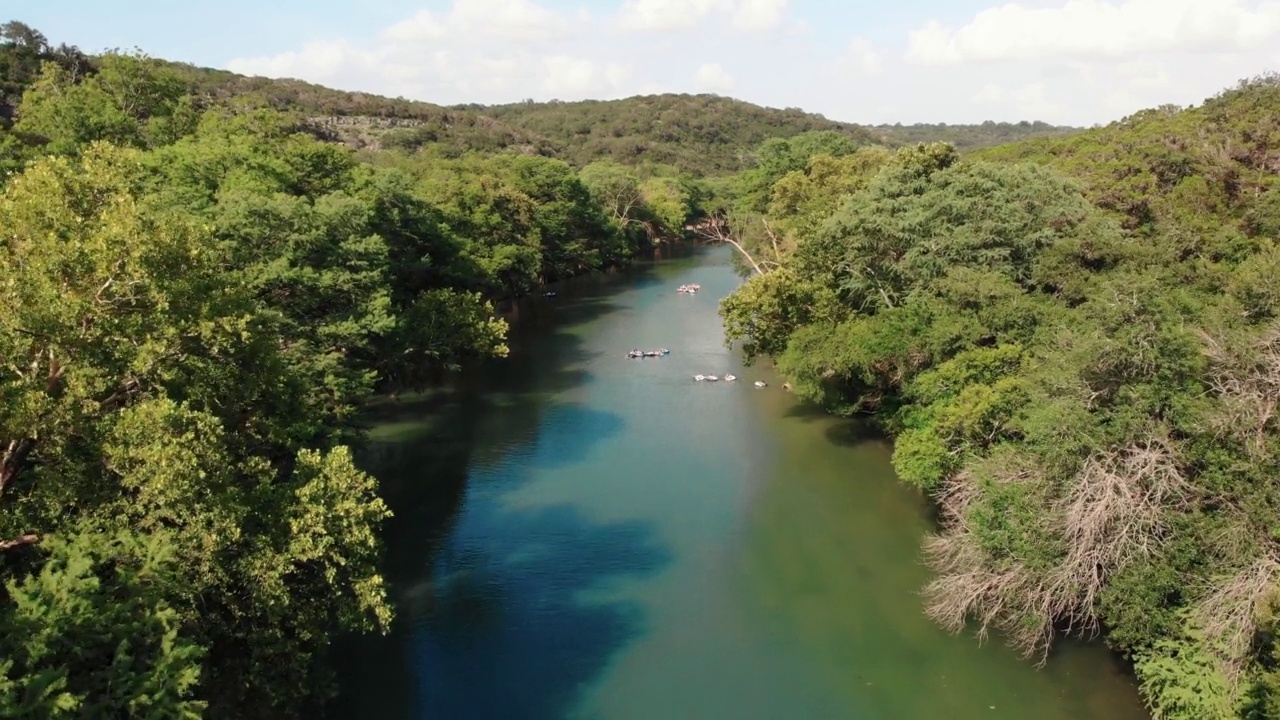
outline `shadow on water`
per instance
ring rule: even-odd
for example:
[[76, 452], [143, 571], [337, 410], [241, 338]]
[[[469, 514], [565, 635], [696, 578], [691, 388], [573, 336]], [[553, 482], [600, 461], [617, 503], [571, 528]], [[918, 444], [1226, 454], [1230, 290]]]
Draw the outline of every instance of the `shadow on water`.
[[614, 299], [619, 288], [658, 283], [650, 264], [623, 272], [562, 283], [556, 297], [527, 299], [508, 309], [510, 356], [462, 372], [445, 387], [372, 405], [367, 418], [373, 429], [359, 456], [360, 465], [379, 478], [382, 494], [395, 515], [383, 526], [386, 551], [383, 568], [397, 616], [389, 635], [346, 638], [335, 648], [342, 692], [329, 715], [342, 718], [550, 718], [564, 716], [577, 692], [607, 666], [610, 656], [644, 629], [638, 608], [605, 598], [609, 585], [657, 570], [669, 560], [644, 524], [594, 524], [570, 505], [507, 509], [493, 493], [511, 491], [540, 472], [576, 464], [600, 442], [625, 431], [622, 417], [558, 399], [591, 380], [586, 365], [596, 355], [585, 347], [576, 329], [618, 309]]
[[654, 543], [647, 527], [634, 523], [592, 526], [572, 507], [560, 505], [531, 512], [508, 513], [488, 506], [479, 513], [493, 513], [504, 529], [500, 536], [484, 538], [484, 548], [449, 548], [459, 556], [440, 559], [439, 566], [450, 568], [413, 599], [411, 613], [421, 619], [412, 629], [409, 663], [418, 695], [412, 715], [402, 712], [369, 715], [392, 717], [553, 719], [569, 713], [580, 691], [602, 671], [615, 651], [646, 630], [637, 605], [607, 599], [609, 581], [651, 573], [670, 559]]
[[796, 419], [806, 423], [819, 422], [827, 426], [825, 430], [825, 437], [836, 446], [849, 448], [863, 445], [869, 442], [888, 442], [888, 438], [882, 430], [876, 426], [868, 416], [857, 416], [846, 418], [838, 418], [816, 403], [808, 402], [798, 402], [782, 413], [783, 418]]

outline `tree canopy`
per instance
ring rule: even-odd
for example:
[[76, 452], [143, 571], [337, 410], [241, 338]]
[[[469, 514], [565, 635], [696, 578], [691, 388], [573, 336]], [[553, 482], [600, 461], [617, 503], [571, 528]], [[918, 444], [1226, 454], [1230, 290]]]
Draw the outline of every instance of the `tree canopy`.
[[743, 253], [756, 255], [744, 285], [721, 304], [728, 336], [752, 357], [771, 356], [799, 394], [840, 414], [866, 414], [895, 436], [893, 463], [901, 478], [927, 494], [938, 505], [939, 527], [923, 549], [937, 577], [923, 590], [927, 612], [948, 630], [996, 631], [1026, 655], [1043, 660], [1063, 634], [1103, 635], [1135, 667], [1143, 696], [1158, 719], [1279, 718], [1275, 602], [1280, 595], [1275, 524], [1280, 463], [1280, 430], [1273, 411], [1280, 396], [1280, 326], [1277, 322], [1277, 237], [1274, 152], [1280, 85], [1264, 76], [1185, 111], [1163, 107], [1072, 137], [1034, 140], [960, 156], [947, 144], [817, 155], [756, 194], [774, 241], [743, 241]]
[[[336, 633], [385, 630], [393, 619], [380, 572], [380, 525], [389, 515], [374, 478], [356, 468], [351, 448], [362, 440], [358, 413], [374, 393], [423, 386], [470, 362], [506, 354], [506, 326], [494, 306], [558, 280], [627, 263], [645, 240], [614, 220], [573, 166], [537, 155], [361, 155], [326, 138], [300, 113], [194, 95], [179, 69], [139, 54], [108, 53], [83, 66], [67, 60], [31, 29], [11, 24], [3, 28], [6, 88], [22, 87], [21, 101], [0, 133], [0, 412], [0, 710], [5, 717], [302, 717], [316, 714], [334, 692], [328, 650]], [[652, 189], [654, 214], [681, 228], [688, 208]]]

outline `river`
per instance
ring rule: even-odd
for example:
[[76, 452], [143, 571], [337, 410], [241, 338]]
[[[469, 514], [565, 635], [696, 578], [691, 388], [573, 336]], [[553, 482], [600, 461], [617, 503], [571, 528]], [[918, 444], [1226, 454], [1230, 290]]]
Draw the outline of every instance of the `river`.
[[[864, 720], [1144, 720], [1134, 684], [1116, 660], [1098, 645], [1063, 644], [1040, 670], [999, 643], [946, 634], [924, 617], [919, 592], [930, 576], [920, 560], [920, 540], [929, 528], [929, 511], [918, 495], [893, 478], [887, 444], [797, 403], [766, 368], [743, 366], [738, 353], [725, 349], [716, 303], [738, 284], [726, 247], [637, 266], [626, 273], [569, 282], [556, 296], [523, 303], [512, 325], [510, 357], [465, 375], [447, 391], [381, 404], [363, 464], [380, 478], [395, 517], [387, 526], [387, 573], [398, 615], [389, 637], [362, 639], [344, 650], [339, 717], [428, 719], [763, 720], [813, 718]], [[628, 360], [623, 354], [632, 347], [672, 349], [665, 359]], [[742, 378], [736, 383], [695, 383], [693, 374], [731, 372]], [[696, 296], [675, 293], [682, 283], [702, 284]]]

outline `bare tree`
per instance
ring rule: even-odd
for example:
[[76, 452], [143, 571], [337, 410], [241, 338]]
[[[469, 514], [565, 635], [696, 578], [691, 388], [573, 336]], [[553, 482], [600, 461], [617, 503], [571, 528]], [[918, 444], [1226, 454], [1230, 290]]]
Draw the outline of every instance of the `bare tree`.
[[[971, 508], [983, 492], [971, 473], [965, 471], [948, 480], [939, 496], [942, 532], [925, 540], [925, 557], [938, 576], [924, 590], [929, 615], [947, 629], [956, 633], [974, 619], [982, 638], [994, 627], [1004, 633], [1013, 646], [1029, 657], [1039, 652], [1042, 664], [1059, 627], [1070, 633], [1092, 634], [1098, 630], [1097, 606], [1099, 595], [1109, 577], [1135, 559], [1154, 553], [1169, 534], [1166, 517], [1191, 500], [1191, 489], [1180, 469], [1178, 448], [1164, 435], [1115, 450], [1099, 452], [1087, 458], [1059, 498], [1050, 502], [1034, 526], [1024, 529], [1062, 553], [1060, 561], [1050, 569], [1034, 568], [1017, 556], [994, 556], [982, 546], [971, 520]], [[1006, 457], [988, 460], [987, 477], [997, 484], [1033, 484], [1046, 493], [1050, 484], [1032, 458]]]
[[[939, 496], [942, 531], [926, 539], [924, 549], [926, 560], [939, 575], [924, 588], [927, 614], [947, 630], [958, 633], [972, 620], [976, 621], [978, 638], [985, 640], [993, 628], [1005, 634], [1010, 644], [1026, 656], [1040, 652], [1043, 664], [1054, 635], [1054, 623], [1071, 612], [1073, 605], [1054, 576], [1032, 570], [1018, 558], [991, 556], [982, 546], [970, 523], [970, 508], [982, 493], [975, 477], [967, 470], [948, 480]], [[1043, 480], [1039, 470], [1029, 461], [1015, 459], [1005, 468], [996, 468], [992, 479], [999, 483], [1037, 483]]]
[[[781, 265], [784, 243], [780, 235], [764, 217], [731, 219], [718, 213], [706, 219], [693, 228], [698, 238], [705, 244], [721, 243], [730, 245], [739, 253], [756, 274], [763, 275]], [[754, 223], [759, 224], [772, 250], [773, 258], [755, 257], [747, 248], [748, 242], [744, 238], [741, 232]]]
[[[1233, 685], [1239, 682], [1246, 667], [1261, 617], [1280, 590], [1280, 551], [1238, 502], [1226, 498], [1225, 508], [1236, 516], [1216, 542], [1223, 558], [1239, 569], [1215, 578], [1210, 590], [1196, 606], [1193, 618], [1203, 630], [1224, 675]], [[1280, 322], [1274, 323], [1250, 341], [1234, 342], [1202, 333], [1205, 351], [1211, 362], [1208, 384], [1219, 405], [1211, 424], [1218, 437], [1234, 439], [1254, 459], [1266, 458], [1274, 438], [1280, 402]]]
[[1277, 582], [1280, 578], [1280, 561], [1269, 554], [1254, 561], [1231, 576], [1222, 578], [1214, 584], [1215, 589], [1204, 598], [1195, 609], [1194, 617], [1217, 652], [1220, 670], [1233, 685], [1239, 682], [1246, 667], [1260, 618], [1277, 591]]
[[1280, 403], [1280, 323], [1275, 323], [1248, 347], [1240, 348], [1230, 347], [1206, 333], [1201, 334], [1205, 350], [1213, 365], [1209, 378], [1210, 388], [1218, 397], [1222, 406], [1214, 419], [1214, 427], [1220, 436], [1231, 436], [1241, 441], [1249, 452], [1255, 455], [1265, 452], [1269, 430], [1273, 429]]
[[1159, 436], [1118, 450], [1096, 453], [1085, 461], [1072, 486], [1055, 508], [1066, 543], [1066, 555], [1057, 570], [1064, 588], [1070, 588], [1077, 609], [1071, 616], [1091, 632], [1097, 629], [1095, 609], [1098, 597], [1108, 577], [1134, 559], [1152, 555], [1168, 536], [1168, 514], [1183, 508], [1190, 497], [1190, 487], [1179, 466], [1177, 449], [1167, 437]]

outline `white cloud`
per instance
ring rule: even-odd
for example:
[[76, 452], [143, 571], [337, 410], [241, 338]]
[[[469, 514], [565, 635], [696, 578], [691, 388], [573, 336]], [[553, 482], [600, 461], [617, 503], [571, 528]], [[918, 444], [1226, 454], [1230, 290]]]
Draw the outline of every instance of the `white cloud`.
[[844, 54], [838, 58], [837, 63], [838, 68], [851, 70], [857, 74], [865, 76], [873, 76], [882, 74], [884, 70], [884, 58], [882, 53], [875, 48], [866, 40], [862, 38], [856, 38], [851, 41]]
[[687, 29], [698, 25], [712, 15], [720, 15], [727, 19], [733, 29], [744, 31], [767, 31], [781, 26], [785, 23], [790, 0], [625, 0], [617, 15], [617, 22], [623, 30], [669, 32]]
[[729, 73], [718, 63], [708, 63], [700, 66], [694, 76], [695, 82], [701, 90], [726, 92], [733, 88], [735, 83], [733, 76]]
[[233, 71], [249, 74], [294, 77], [337, 87], [413, 97], [436, 102], [457, 102], [511, 100], [532, 95], [574, 97], [615, 95], [627, 77], [621, 65], [563, 51], [590, 33], [596, 24], [589, 15], [557, 12], [530, 0], [456, 0], [443, 14], [423, 10], [382, 30], [369, 46], [358, 46], [346, 41], [308, 43], [299, 50], [264, 57], [232, 59], [226, 66]]
[[[647, 90], [652, 92], [706, 90], [725, 91], [734, 86], [731, 62], [750, 58], [755, 51], [733, 38], [738, 33], [787, 29], [789, 0], [621, 0], [616, 13], [598, 18], [584, 10], [562, 11], [534, 0], [455, 0], [440, 12], [423, 9], [381, 30], [368, 45], [345, 40], [315, 41], [276, 55], [232, 59], [226, 66], [236, 72], [277, 77], [293, 77], [345, 89], [356, 89], [447, 104], [462, 102], [507, 102], [528, 97], [569, 100], [590, 97], [618, 97]], [[717, 58], [717, 63], [700, 68], [679, 48], [694, 45]]]
[[452, 14], [454, 23], [464, 30], [487, 30], [504, 37], [526, 39], [534, 38], [551, 39], [561, 35], [570, 23], [568, 18], [526, 0], [468, 0], [455, 3]]
[[609, 63], [605, 69], [605, 78], [611, 86], [620, 87], [624, 85], [631, 78], [633, 68], [616, 63]]
[[1025, 85], [1014, 94], [1014, 98], [1019, 117], [1031, 119], [1040, 119], [1056, 115], [1060, 109], [1057, 103], [1052, 100], [1046, 83], [1038, 81]]
[[684, 29], [694, 26], [713, 11], [726, 9], [732, 7], [732, 0], [627, 0], [618, 13], [618, 20], [623, 29], [632, 30], [666, 32]]
[[563, 55], [557, 55], [543, 59], [545, 74], [543, 89], [555, 95], [578, 95], [594, 88], [597, 84], [600, 73], [592, 61]]
[[781, 25], [784, 21], [789, 0], [740, 0], [733, 17], [732, 23], [735, 28], [751, 31], [760, 31], [772, 29]]
[[987, 83], [976, 93], [971, 98], [973, 103], [989, 105], [999, 103], [1004, 100], [1005, 94], [1002, 87], [994, 83]]
[[865, 23], [852, 39], [835, 19], [834, 4], [797, 18], [798, 7], [783, 0], [612, 0], [612, 8], [592, 13], [549, 0], [436, 0], [429, 10], [412, 13], [364, 39], [353, 36], [307, 42], [278, 54], [232, 60], [223, 66], [238, 72], [304, 79], [337, 88], [413, 98], [441, 104], [618, 97], [665, 92], [715, 92], [774, 107], [800, 107], [834, 119], [872, 123], [1017, 121], [1037, 119], [1060, 124], [1088, 125], [1117, 119], [1149, 106], [1196, 103], [1243, 78], [1280, 68], [1280, 0], [1016, 0], [1014, 5], [988, 0], [991, 8], [950, 26], [920, 21], [894, 28]]
[[446, 37], [448, 30], [443, 19], [437, 18], [431, 11], [423, 10], [413, 16], [387, 28], [382, 33], [382, 37], [386, 40], [396, 42], [410, 42], [422, 40], [434, 40]]
[[1013, 61], [1055, 57], [1093, 60], [1124, 57], [1153, 52], [1224, 52], [1256, 47], [1280, 33], [1280, 3], [1268, 2], [1250, 8], [1240, 0], [1070, 0], [1056, 7], [1031, 8], [1015, 2], [981, 11], [967, 24], [955, 30], [932, 21], [910, 34], [907, 60], [920, 64], [933, 65], [988, 61]]
[[412, 17], [386, 28], [380, 35], [383, 40], [394, 42], [414, 42], [440, 40], [454, 33], [475, 33], [518, 40], [558, 38], [564, 34], [570, 22], [569, 18], [527, 0], [458, 0], [447, 15], [438, 16], [427, 10], [420, 11]]

